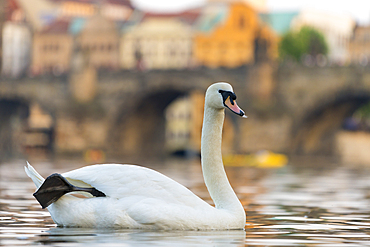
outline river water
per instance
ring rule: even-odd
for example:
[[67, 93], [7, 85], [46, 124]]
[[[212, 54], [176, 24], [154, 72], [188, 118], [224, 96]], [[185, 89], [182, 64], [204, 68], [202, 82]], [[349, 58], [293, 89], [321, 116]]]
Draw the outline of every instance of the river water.
[[[17, 160], [0, 164], [0, 246], [25, 246], [40, 245], [65, 246], [222, 246], [370, 246], [370, 167], [344, 165], [328, 159], [294, 158], [287, 166], [276, 169], [266, 169], [251, 167], [226, 167], [228, 176], [247, 213], [246, 231], [157, 231], [67, 228], [56, 227], [47, 211], [42, 209], [32, 195], [35, 189], [34, 185], [24, 172], [25, 160]], [[206, 201], [212, 203], [203, 183], [199, 160], [167, 160], [160, 162], [142, 162], [146, 166], [155, 169], [183, 184]], [[60, 173], [83, 166], [85, 162], [60, 160], [61, 161], [35, 161], [31, 163], [44, 177], [56, 172]]]

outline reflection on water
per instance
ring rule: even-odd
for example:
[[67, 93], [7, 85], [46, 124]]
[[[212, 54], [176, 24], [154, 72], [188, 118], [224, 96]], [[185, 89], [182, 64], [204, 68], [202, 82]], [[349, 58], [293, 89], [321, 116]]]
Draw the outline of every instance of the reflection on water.
[[[269, 170], [247, 167], [227, 167], [227, 172], [232, 184], [247, 212], [246, 231], [156, 231], [70, 228], [57, 228], [46, 210], [42, 210], [32, 195], [35, 189], [33, 183], [26, 176], [23, 169], [25, 161], [14, 161], [0, 165], [0, 246], [50, 245], [55, 246], [96, 246], [104, 244], [104, 246], [199, 246], [367, 246], [370, 241], [370, 167], [350, 167], [324, 161], [306, 162], [296, 158], [290, 165], [282, 168]], [[148, 163], [142, 163], [173, 178], [186, 186], [208, 202], [212, 203], [204, 186], [198, 161], [178, 161], [171, 160], [161, 165]], [[34, 166], [44, 177], [54, 172], [62, 172], [83, 166], [78, 162], [33, 162]]]

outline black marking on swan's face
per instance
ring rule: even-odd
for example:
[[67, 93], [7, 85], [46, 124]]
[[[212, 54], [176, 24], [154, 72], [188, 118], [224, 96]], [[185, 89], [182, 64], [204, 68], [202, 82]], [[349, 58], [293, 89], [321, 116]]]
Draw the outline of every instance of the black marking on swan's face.
[[239, 116], [246, 117], [244, 111], [239, 108], [235, 101], [237, 97], [236, 96], [234, 92], [222, 90], [217, 91], [222, 95], [223, 101], [223, 105]]
[[233, 106], [234, 104], [234, 99], [235, 101], [237, 97], [236, 96], [234, 92], [222, 90], [219, 90], [219, 92], [222, 96], [223, 98], [223, 103], [225, 107], [229, 107], [226, 104], [226, 102], [228, 98], [229, 96], [230, 98], [230, 102]]

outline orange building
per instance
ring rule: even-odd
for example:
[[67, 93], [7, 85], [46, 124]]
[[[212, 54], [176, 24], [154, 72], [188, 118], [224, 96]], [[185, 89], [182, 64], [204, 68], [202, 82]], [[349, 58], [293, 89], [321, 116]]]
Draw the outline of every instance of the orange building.
[[[273, 58], [276, 54], [277, 41], [273, 32], [266, 26], [262, 25], [256, 12], [252, 7], [242, 2], [234, 2], [229, 4], [226, 12], [220, 8], [213, 8], [213, 12], [204, 13], [209, 16], [205, 18], [205, 22], [214, 23], [218, 23], [212, 28], [210, 32], [205, 32], [202, 30], [195, 35], [194, 42], [194, 57], [199, 64], [214, 68], [223, 66], [232, 68], [247, 64], [254, 63], [256, 54], [264, 54], [269, 58]], [[222, 13], [224, 21], [221, 20]]]

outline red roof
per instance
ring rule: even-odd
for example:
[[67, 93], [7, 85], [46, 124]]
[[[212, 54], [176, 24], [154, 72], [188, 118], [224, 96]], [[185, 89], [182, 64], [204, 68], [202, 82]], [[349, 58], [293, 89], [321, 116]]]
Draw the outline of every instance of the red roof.
[[104, 2], [108, 3], [113, 4], [126, 6], [132, 8], [133, 8], [133, 7], [130, 0], [107, 0]]
[[75, 2], [82, 3], [97, 4], [101, 4], [108, 3], [112, 4], [128, 6], [128, 7], [133, 8], [130, 0], [50, 0], [48, 1], [59, 2]]
[[8, 0], [6, 4], [5, 10], [6, 20], [11, 20], [12, 14], [15, 10], [19, 9], [20, 7], [17, 1], [15, 0]]
[[64, 19], [57, 19], [47, 26], [40, 32], [43, 33], [67, 33], [68, 31], [69, 26], [70, 22], [68, 20]]
[[185, 22], [185, 23], [192, 24], [196, 21], [199, 16], [201, 12], [201, 9], [199, 8], [195, 8], [197, 9], [192, 9], [181, 12], [174, 13], [170, 13], [150, 12], [144, 12], [144, 14], [143, 19], [155, 17], [160, 18], [160, 17], [167, 18], [177, 18]]

